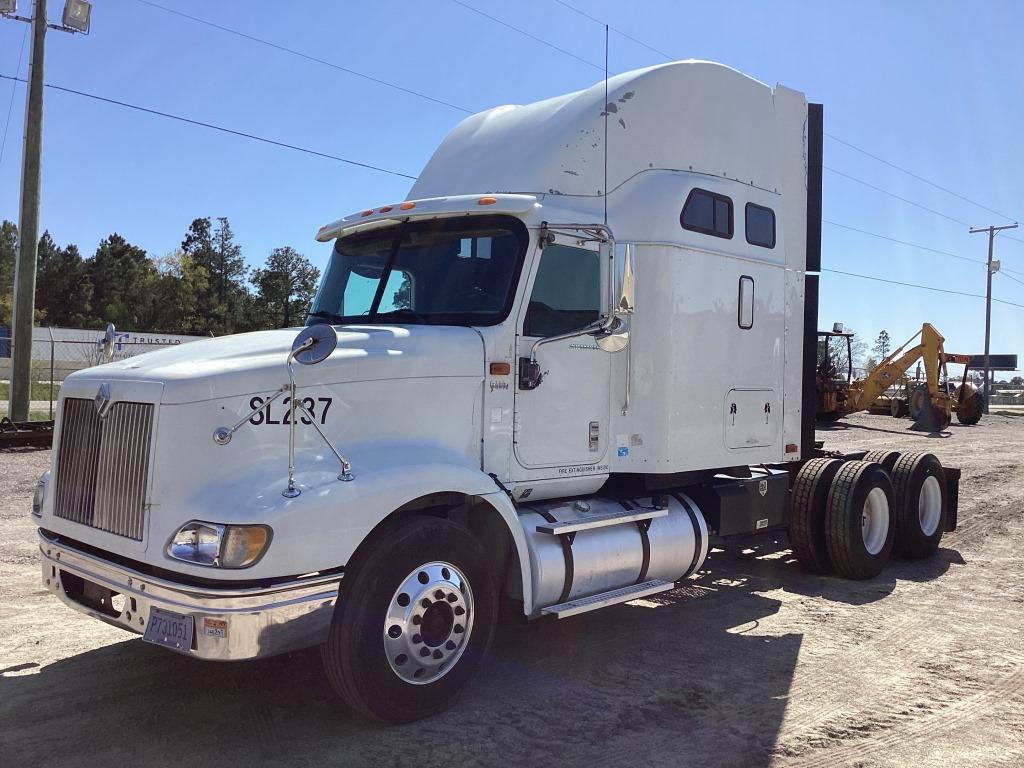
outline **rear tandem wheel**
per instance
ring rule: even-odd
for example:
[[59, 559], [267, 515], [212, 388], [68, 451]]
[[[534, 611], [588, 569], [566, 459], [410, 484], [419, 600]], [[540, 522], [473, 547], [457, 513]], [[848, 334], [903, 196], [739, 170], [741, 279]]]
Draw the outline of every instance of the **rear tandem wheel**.
[[826, 538], [829, 555], [834, 569], [839, 575], [853, 579], [868, 579], [878, 575], [889, 561], [894, 541], [893, 508], [893, 488], [889, 476], [880, 464], [861, 461], [851, 461], [843, 464], [833, 480], [827, 499], [825, 519]]

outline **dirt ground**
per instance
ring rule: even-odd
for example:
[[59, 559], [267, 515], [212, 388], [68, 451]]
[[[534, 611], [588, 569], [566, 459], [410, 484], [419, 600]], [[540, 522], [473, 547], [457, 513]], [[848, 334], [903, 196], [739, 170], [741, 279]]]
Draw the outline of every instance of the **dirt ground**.
[[336, 702], [322, 679], [316, 651], [248, 663], [214, 664], [179, 657], [64, 607], [41, 588], [30, 505], [35, 480], [49, 463], [49, 451], [0, 453], [0, 766], [164, 765], [407, 766], [549, 765], [598, 766], [1024, 766], [1024, 520], [1024, 417], [990, 416], [977, 427], [952, 426], [943, 437], [921, 436], [889, 417], [858, 415], [817, 435], [833, 448], [928, 450], [963, 470], [959, 530], [945, 537], [936, 558], [893, 563], [880, 577], [864, 583], [807, 575], [792, 561], [784, 539], [732, 542], [715, 551], [699, 575], [672, 593], [561, 621], [503, 622], [484, 672], [453, 709], [433, 719], [400, 728], [362, 722]]

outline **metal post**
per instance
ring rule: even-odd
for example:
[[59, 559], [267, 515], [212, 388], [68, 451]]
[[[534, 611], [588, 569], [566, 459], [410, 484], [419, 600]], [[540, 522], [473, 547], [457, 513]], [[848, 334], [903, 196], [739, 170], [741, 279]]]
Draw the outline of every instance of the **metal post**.
[[990, 387], [991, 380], [990, 361], [991, 294], [993, 267], [993, 259], [994, 239], [996, 232], [1006, 229], [1012, 229], [1017, 228], [1018, 224], [1014, 224], [997, 227], [991, 226], [984, 228], [971, 228], [970, 233], [988, 232], [988, 249], [986, 267], [987, 286], [986, 291], [986, 310], [984, 348], [984, 365], [983, 380], [984, 402], [984, 413], [989, 414], [989, 400], [992, 393]]
[[41, 147], [43, 112], [43, 90], [45, 35], [47, 27], [46, 0], [35, 0], [32, 21], [31, 46], [24, 135], [18, 241], [19, 245], [15, 273], [13, 305], [12, 358], [11, 384], [9, 394], [9, 416], [14, 421], [27, 421], [30, 401], [32, 348], [39, 219]]
[[50, 341], [50, 358], [49, 413], [49, 419], [53, 421], [53, 393], [54, 379], [55, 345], [52, 330], [52, 326], [48, 326]]

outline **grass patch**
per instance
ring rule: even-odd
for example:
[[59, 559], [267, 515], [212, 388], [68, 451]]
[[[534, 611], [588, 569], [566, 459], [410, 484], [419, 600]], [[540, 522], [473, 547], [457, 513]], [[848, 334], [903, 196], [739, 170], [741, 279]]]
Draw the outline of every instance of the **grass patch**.
[[[30, 400], [49, 400], [51, 393], [51, 386], [49, 382], [32, 382], [30, 389]], [[0, 383], [0, 399], [6, 402], [9, 398], [10, 384], [7, 380]], [[52, 391], [55, 401], [59, 391], [60, 383], [54, 381]]]

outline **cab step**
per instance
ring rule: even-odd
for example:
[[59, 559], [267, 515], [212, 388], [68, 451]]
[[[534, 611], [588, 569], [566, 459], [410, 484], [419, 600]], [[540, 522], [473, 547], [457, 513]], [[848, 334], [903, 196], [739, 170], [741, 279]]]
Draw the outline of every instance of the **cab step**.
[[648, 596], [673, 589], [676, 585], [672, 582], [658, 579], [653, 579], [641, 583], [582, 598], [569, 601], [542, 609], [541, 613], [545, 615], [553, 615], [559, 619]]
[[614, 513], [597, 514], [583, 518], [567, 521], [541, 524], [536, 527], [536, 531], [540, 533], [555, 535], [569, 534], [581, 531], [618, 524], [639, 522], [667, 516], [670, 511], [666, 508], [656, 508], [652, 509], [637, 509]]

